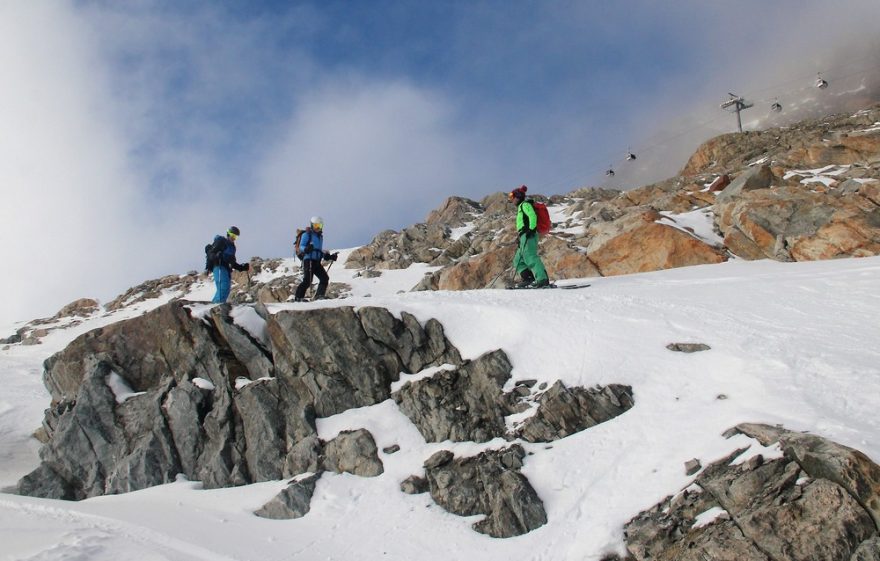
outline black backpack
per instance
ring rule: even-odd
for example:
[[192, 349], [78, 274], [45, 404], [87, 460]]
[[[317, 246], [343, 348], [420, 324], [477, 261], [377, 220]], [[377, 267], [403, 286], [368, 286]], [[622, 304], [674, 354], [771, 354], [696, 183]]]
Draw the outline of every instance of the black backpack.
[[216, 242], [216, 236], [215, 241], [205, 246], [205, 271], [209, 272], [213, 271], [214, 267], [220, 264], [220, 254], [222, 249], [215, 250], [214, 246]]

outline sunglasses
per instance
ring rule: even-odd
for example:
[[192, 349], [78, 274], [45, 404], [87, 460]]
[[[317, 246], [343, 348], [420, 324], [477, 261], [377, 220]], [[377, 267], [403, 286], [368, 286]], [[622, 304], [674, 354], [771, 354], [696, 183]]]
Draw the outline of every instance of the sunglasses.
[[230, 237], [233, 241], [237, 239], [238, 237], [239, 236], [233, 233], [229, 232], [227, 233], [228, 237]]

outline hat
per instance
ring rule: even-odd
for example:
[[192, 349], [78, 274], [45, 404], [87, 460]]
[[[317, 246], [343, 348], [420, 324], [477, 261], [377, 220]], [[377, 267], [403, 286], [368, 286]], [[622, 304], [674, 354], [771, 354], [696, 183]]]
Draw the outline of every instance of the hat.
[[232, 234], [236, 236], [240, 236], [240, 232], [239, 228], [235, 226], [232, 226], [228, 229], [227, 234]]
[[523, 185], [516, 189], [515, 189], [509, 193], [509, 198], [511, 201], [515, 199], [519, 200], [523, 200], [525, 198], [525, 194], [527, 190], [527, 186]]

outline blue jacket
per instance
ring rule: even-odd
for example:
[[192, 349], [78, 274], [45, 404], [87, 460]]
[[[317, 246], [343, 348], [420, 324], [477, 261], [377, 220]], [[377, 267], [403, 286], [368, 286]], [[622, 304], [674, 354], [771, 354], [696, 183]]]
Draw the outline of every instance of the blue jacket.
[[[303, 253], [303, 260], [312, 260], [321, 261], [324, 256], [323, 247], [323, 233], [313, 231], [311, 227], [308, 227], [302, 235], [300, 239], [299, 251]], [[305, 252], [306, 248], [310, 243], [312, 246], [312, 251], [308, 253]]]
[[226, 236], [216, 235], [215, 236], [212, 246], [212, 251], [219, 255], [219, 261], [218, 265], [225, 267], [228, 270], [239, 267], [236, 261], [236, 247], [234, 243], [229, 240]]

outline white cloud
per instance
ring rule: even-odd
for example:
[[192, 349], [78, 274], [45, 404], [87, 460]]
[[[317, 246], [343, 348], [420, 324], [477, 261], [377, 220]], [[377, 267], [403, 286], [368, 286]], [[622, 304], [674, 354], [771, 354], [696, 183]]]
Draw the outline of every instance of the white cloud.
[[327, 242], [365, 243], [380, 230], [410, 225], [415, 212], [421, 218], [459, 187], [469, 183], [487, 185], [494, 162], [476, 162], [480, 152], [467, 132], [453, 126], [455, 112], [445, 100], [405, 82], [383, 83], [360, 79], [339, 79], [319, 88], [302, 101], [297, 112], [287, 125], [287, 132], [263, 163], [259, 190], [252, 205], [253, 222], [261, 226], [260, 243], [277, 248], [272, 239], [284, 239], [286, 244], [280, 250], [287, 251], [296, 227], [306, 224], [311, 215], [320, 214], [327, 220]]
[[106, 282], [118, 285], [127, 275], [128, 255], [126, 232], [138, 199], [134, 179], [125, 168], [125, 143], [104, 110], [112, 103], [106, 95], [100, 68], [94, 58], [94, 48], [87, 31], [66, 4], [35, 2], [0, 3], [0, 75], [5, 86], [0, 90], [0, 118], [4, 132], [0, 136], [0, 188], [3, 197], [0, 212], [4, 243], [4, 254], [9, 265], [0, 279], [1, 321], [31, 319], [34, 314], [52, 314], [59, 306], [79, 296], [95, 294], [96, 276], [106, 277]]

